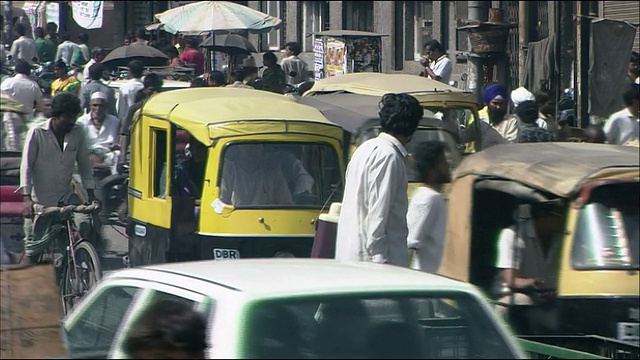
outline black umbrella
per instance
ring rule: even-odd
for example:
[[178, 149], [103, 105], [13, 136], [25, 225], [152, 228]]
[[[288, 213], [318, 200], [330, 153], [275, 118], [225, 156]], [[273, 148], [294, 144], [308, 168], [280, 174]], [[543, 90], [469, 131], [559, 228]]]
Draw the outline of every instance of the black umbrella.
[[108, 67], [127, 66], [128, 63], [133, 60], [139, 60], [146, 66], [160, 66], [167, 65], [168, 61], [168, 57], [162, 52], [154, 47], [142, 44], [135, 43], [128, 45], [119, 47], [110, 52], [101, 63]]
[[208, 50], [226, 53], [231, 55], [257, 53], [257, 51], [253, 45], [244, 37], [238, 34], [222, 34], [220, 35], [214, 35], [210, 36], [201, 43], [200, 46]]

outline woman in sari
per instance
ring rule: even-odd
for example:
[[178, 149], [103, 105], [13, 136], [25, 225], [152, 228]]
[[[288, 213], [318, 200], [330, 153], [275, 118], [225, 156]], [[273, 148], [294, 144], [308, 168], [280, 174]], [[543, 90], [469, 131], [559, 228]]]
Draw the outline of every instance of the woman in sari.
[[61, 60], [57, 60], [54, 66], [54, 71], [57, 78], [52, 82], [51, 87], [51, 97], [55, 96], [57, 93], [66, 91], [74, 93], [75, 95], [79, 95], [80, 86], [80, 82], [73, 76], [68, 76], [68, 68], [66, 64]]

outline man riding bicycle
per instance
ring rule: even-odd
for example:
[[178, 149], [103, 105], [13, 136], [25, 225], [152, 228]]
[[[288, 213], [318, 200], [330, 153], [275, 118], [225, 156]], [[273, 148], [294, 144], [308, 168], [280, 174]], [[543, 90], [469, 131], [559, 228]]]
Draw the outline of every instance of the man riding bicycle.
[[[94, 183], [85, 134], [81, 125], [76, 125], [76, 120], [81, 111], [80, 100], [73, 93], [61, 92], [53, 97], [51, 105], [51, 119], [28, 130], [24, 146], [20, 169], [20, 186], [17, 191], [21, 192], [24, 198], [24, 234], [25, 255], [23, 263], [38, 263], [49, 248], [49, 244], [34, 236], [33, 227], [34, 203], [45, 206], [78, 205], [84, 202], [92, 202], [100, 205], [94, 194]], [[92, 231], [90, 216], [83, 214], [75, 214], [74, 221], [82, 238], [90, 239]], [[76, 162], [87, 197], [72, 184], [72, 176]]]

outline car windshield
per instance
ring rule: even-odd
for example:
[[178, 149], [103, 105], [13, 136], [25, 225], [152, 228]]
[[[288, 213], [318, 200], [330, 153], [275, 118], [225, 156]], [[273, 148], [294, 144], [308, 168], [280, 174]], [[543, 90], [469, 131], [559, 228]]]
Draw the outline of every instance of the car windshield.
[[321, 208], [324, 204], [341, 199], [340, 184], [341, 178], [338, 157], [333, 148], [327, 144], [300, 142], [245, 142], [230, 143], [222, 153], [222, 171], [219, 182], [220, 190], [220, 200], [237, 208], [269, 208], [278, 207], [282, 208], [301, 207]]
[[254, 303], [249, 312], [248, 334], [244, 347], [245, 355], [250, 358], [340, 359], [353, 358], [421, 358], [428, 359], [481, 358], [514, 358], [515, 356], [488, 313], [475, 298], [465, 294], [371, 295], [276, 300]]
[[595, 188], [592, 192], [589, 202], [580, 209], [576, 226], [572, 254], [572, 264], [577, 269], [640, 269], [639, 222], [639, 208], [638, 199], [640, 195], [640, 183], [632, 184], [615, 184], [605, 185]]

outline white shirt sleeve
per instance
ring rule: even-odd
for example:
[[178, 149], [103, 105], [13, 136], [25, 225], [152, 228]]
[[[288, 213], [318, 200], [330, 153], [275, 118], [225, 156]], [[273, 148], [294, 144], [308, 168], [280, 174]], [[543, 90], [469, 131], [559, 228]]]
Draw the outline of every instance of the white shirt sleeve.
[[[517, 238], [517, 234], [513, 228], [506, 228], [501, 231], [499, 238], [498, 245], [498, 255], [496, 267], [503, 269], [519, 269], [520, 264], [519, 257], [520, 256], [516, 256], [514, 260], [514, 244]], [[518, 253], [521, 249], [515, 249]], [[521, 245], [519, 240], [517, 244]]]
[[603, 127], [603, 130], [606, 136], [607, 142], [607, 143], [612, 144], [617, 144], [618, 136], [618, 128], [617, 119], [616, 117], [612, 115], [605, 123]]
[[383, 158], [370, 165], [366, 193], [369, 194], [367, 208], [370, 210], [367, 214], [365, 222], [369, 226], [366, 230], [366, 242], [365, 247], [367, 252], [374, 262], [384, 263], [388, 261], [389, 244], [387, 242], [386, 226], [388, 217], [391, 207], [391, 202], [394, 196], [388, 189], [394, 189], [397, 180], [398, 166], [397, 161], [393, 158]]

